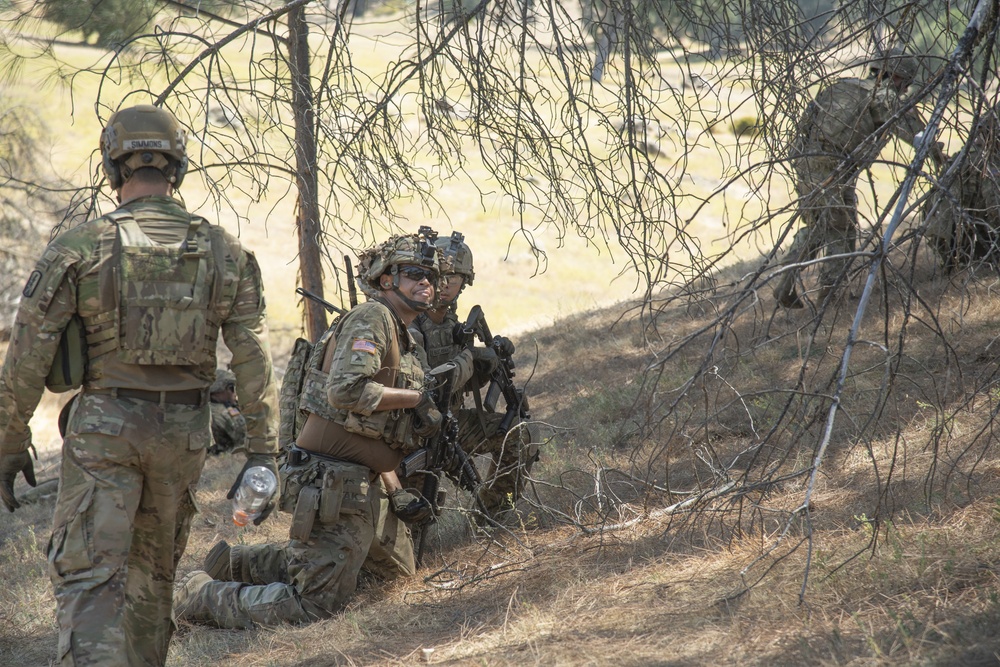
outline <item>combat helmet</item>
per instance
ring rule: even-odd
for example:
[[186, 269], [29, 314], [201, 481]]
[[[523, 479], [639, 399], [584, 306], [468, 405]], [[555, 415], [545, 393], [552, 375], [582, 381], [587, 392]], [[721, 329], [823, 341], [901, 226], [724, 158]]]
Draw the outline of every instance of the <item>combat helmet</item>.
[[[388, 274], [393, 277], [393, 291], [399, 291], [399, 265], [420, 266], [431, 270], [433, 274], [432, 282], [435, 288], [435, 303], [441, 288], [442, 263], [447, 267], [447, 260], [426, 234], [415, 234], [394, 236], [374, 247], [361, 252], [358, 257], [358, 281], [365, 293], [370, 295], [381, 290], [379, 280], [382, 275]], [[425, 310], [436, 305], [415, 302], [400, 295], [407, 304], [417, 310]]]
[[236, 379], [235, 375], [231, 370], [220, 368], [216, 370], [216, 377], [210, 388], [209, 393], [212, 394], [224, 392], [230, 388], [235, 388]]
[[465, 279], [463, 287], [473, 284], [475, 274], [473, 266], [473, 255], [471, 250], [468, 245], [464, 242], [464, 235], [457, 231], [452, 233], [447, 244], [442, 246], [445, 256], [451, 260], [451, 267], [449, 271], [451, 273], [462, 275]]
[[102, 166], [112, 188], [116, 191], [138, 168], [149, 167], [158, 169], [175, 188], [179, 188], [189, 165], [186, 152], [186, 131], [169, 111], [149, 104], [144, 104], [119, 110], [110, 117], [100, 139]]
[[903, 81], [903, 88], [910, 86], [918, 76], [920, 66], [918, 60], [914, 56], [906, 54], [901, 47], [895, 47], [875, 56], [870, 62], [870, 70], [874, 73], [881, 72], [884, 77], [899, 76]]

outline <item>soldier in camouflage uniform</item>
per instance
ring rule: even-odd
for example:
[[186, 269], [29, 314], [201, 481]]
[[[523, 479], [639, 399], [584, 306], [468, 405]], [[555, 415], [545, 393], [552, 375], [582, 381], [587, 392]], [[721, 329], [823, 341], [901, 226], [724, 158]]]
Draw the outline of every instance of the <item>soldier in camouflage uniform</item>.
[[213, 443], [209, 450], [209, 454], [219, 454], [224, 452], [242, 449], [246, 436], [246, 422], [239, 409], [237, 395], [235, 389], [235, 376], [230, 370], [222, 369], [217, 369], [215, 382], [210, 387], [210, 400], [212, 416], [211, 428], [213, 439]]
[[[871, 63], [869, 79], [843, 78], [821, 90], [807, 108], [799, 123], [792, 151], [802, 225], [783, 261], [786, 265], [812, 260], [822, 249], [828, 257], [854, 252], [858, 225], [856, 183], [861, 172], [870, 167], [892, 135], [912, 145], [916, 135], [924, 129], [925, 123], [915, 108], [893, 118], [901, 109], [901, 96], [912, 83], [917, 73], [917, 60], [894, 48]], [[849, 266], [850, 257], [825, 260], [820, 271], [820, 302], [824, 299]], [[802, 308], [795, 285], [798, 269], [786, 269], [775, 292], [778, 303], [787, 308]], [[930, 156], [938, 167], [945, 161], [940, 145], [935, 145]]]
[[925, 221], [925, 237], [947, 271], [981, 260], [997, 260], [1000, 241], [1000, 125], [997, 108], [984, 112], [974, 126], [964, 153], [958, 153], [943, 170], [949, 172], [956, 167], [947, 189], [934, 189], [924, 209]]
[[[456, 329], [460, 324], [457, 314], [457, 299], [466, 286], [472, 285], [475, 277], [472, 252], [461, 233], [454, 232], [449, 239], [438, 239], [437, 243], [451, 260], [445, 273], [438, 306], [418, 315], [409, 328], [425, 355], [425, 367], [436, 367], [450, 361], [462, 368], [471, 362], [474, 373], [459, 374], [456, 386], [464, 388], [452, 394], [452, 409], [459, 422], [459, 441], [464, 451], [471, 455], [486, 454], [493, 460], [480, 491], [484, 507], [497, 519], [504, 510], [510, 509], [520, 496], [528, 473], [538, 457], [538, 438], [528, 424], [517, 425], [506, 434], [498, 430], [505, 413], [486, 412], [478, 402], [476, 407], [464, 408], [468, 394], [476, 393], [490, 381], [490, 377], [498, 364], [497, 352], [491, 347], [466, 347], [464, 341], [456, 340]], [[506, 337], [497, 337], [497, 343], [508, 356], [514, 352], [514, 344]]]
[[255, 624], [302, 623], [328, 617], [340, 610], [354, 593], [361, 567], [387, 578], [411, 575], [415, 572], [413, 542], [405, 522], [426, 518], [430, 505], [406, 491], [386, 488], [385, 477], [392, 478], [402, 458], [439, 430], [442, 418], [424, 384], [424, 372], [406, 325], [432, 304], [439, 275], [438, 251], [421, 236], [395, 237], [362, 255], [358, 273], [378, 295], [348, 312], [314, 346], [305, 371], [299, 405], [306, 417], [281, 472], [284, 487], [280, 507], [294, 516], [287, 545], [232, 546], [219, 542], [205, 561], [209, 572], [194, 571], [174, 593], [178, 618], [228, 628], [248, 628]]
[[261, 277], [253, 255], [221, 228], [187, 212], [180, 201], [171, 197], [186, 172], [185, 132], [170, 112], [145, 104], [113, 113], [100, 139], [105, 173], [121, 204], [116, 211], [59, 234], [47, 247], [25, 285], [0, 382], [0, 494], [9, 511], [20, 506], [12, 490], [18, 471], [32, 481], [30, 420], [70, 321], [79, 317], [87, 344], [74, 352], [88, 358], [81, 393], [66, 425], [58, 496], [47, 557], [55, 594], [59, 629], [58, 662], [63, 665], [165, 665], [172, 630], [171, 597], [176, 566], [185, 548], [196, 506], [194, 496], [211, 437], [208, 390], [216, 374], [216, 344], [220, 329], [233, 356], [232, 366], [246, 410], [248, 464], [275, 466], [277, 435], [277, 395], [268, 343]]

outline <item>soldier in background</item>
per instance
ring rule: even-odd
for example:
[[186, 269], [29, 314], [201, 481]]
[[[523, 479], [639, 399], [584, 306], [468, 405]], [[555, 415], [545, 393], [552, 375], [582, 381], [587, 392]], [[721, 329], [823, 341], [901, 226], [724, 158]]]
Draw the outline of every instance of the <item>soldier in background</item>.
[[19, 506], [13, 488], [18, 472], [33, 481], [30, 418], [40, 398], [61, 341], [74, 348], [69, 331], [84, 332], [85, 348], [78, 334], [72, 358], [87, 357], [81, 392], [65, 426], [58, 497], [47, 556], [57, 604], [59, 635], [57, 661], [63, 665], [164, 665], [173, 628], [171, 604], [174, 573], [185, 548], [196, 507], [194, 494], [211, 440], [208, 390], [215, 377], [217, 340], [220, 330], [229, 349], [247, 423], [247, 464], [236, 478], [235, 490], [248, 466], [262, 465], [277, 469], [277, 394], [268, 342], [261, 276], [254, 256], [222, 228], [186, 211], [181, 201], [171, 196], [187, 172], [186, 133], [171, 113], [149, 104], [121, 109], [111, 116], [100, 138], [103, 169], [121, 204], [116, 211], [61, 233], [48, 245], [23, 289], [14, 332], [0, 379], [0, 497], [11, 512]]
[[[487, 412], [477, 399], [475, 407], [465, 407], [469, 394], [476, 394], [488, 384], [498, 364], [497, 352], [491, 347], [470, 346], [456, 337], [456, 328], [461, 326], [457, 312], [458, 298], [465, 287], [473, 284], [475, 277], [472, 252], [461, 233], [455, 232], [447, 239], [437, 239], [436, 243], [450, 260], [443, 276], [441, 293], [436, 306], [418, 315], [410, 326], [410, 331], [422, 348], [425, 368], [434, 368], [450, 361], [461, 369], [471, 363], [472, 373], [459, 373], [461, 391], [452, 393], [452, 410], [458, 420], [460, 445], [467, 454], [487, 454], [492, 462], [479, 494], [485, 508], [494, 520], [501, 518], [505, 511], [511, 510], [520, 496], [532, 465], [537, 459], [540, 440], [528, 424], [514, 424], [509, 434], [498, 430], [505, 413]], [[504, 354], [508, 356], [514, 353], [514, 344], [506, 337], [498, 337], [497, 341]]]
[[955, 169], [947, 189], [934, 189], [924, 209], [925, 237], [946, 271], [951, 271], [977, 261], [989, 260], [997, 261], [1000, 248], [1000, 124], [996, 108], [983, 113], [972, 129], [965, 152], [955, 155], [944, 169], [946, 173]]
[[[901, 109], [901, 98], [918, 73], [918, 61], [894, 48], [871, 62], [869, 78], [842, 78], [821, 90], [807, 107], [799, 122], [791, 153], [802, 225], [781, 263], [792, 264], [812, 260], [822, 251], [828, 257], [855, 252], [858, 225], [856, 183], [861, 172], [871, 166], [892, 136], [913, 145], [916, 136], [926, 125], [916, 108], [893, 118]], [[851, 263], [851, 257], [840, 257], [823, 262], [820, 272], [819, 300], [823, 301]], [[787, 308], [803, 307], [796, 288], [798, 269], [785, 269], [775, 293], [778, 304]], [[939, 143], [933, 147], [930, 157], [939, 168], [946, 160]]]
[[212, 429], [213, 443], [209, 450], [209, 454], [220, 454], [224, 452], [242, 449], [246, 438], [246, 422], [239, 409], [238, 398], [235, 387], [236, 377], [230, 370], [219, 368], [216, 372], [216, 378], [210, 388], [210, 399], [212, 415]]
[[357, 269], [373, 297], [341, 316], [315, 345], [305, 369], [299, 408], [307, 415], [281, 470], [284, 488], [280, 508], [293, 514], [287, 545], [215, 545], [206, 559], [205, 570], [191, 572], [175, 590], [176, 618], [226, 628], [247, 628], [256, 624], [301, 623], [325, 618], [339, 611], [354, 594], [362, 568], [384, 579], [415, 574], [413, 540], [405, 522], [421, 522], [430, 512], [430, 504], [400, 487], [394, 472], [405, 454], [416, 450], [440, 429], [442, 418], [425, 386], [425, 375], [407, 326], [419, 313], [432, 305], [439, 278], [439, 253], [422, 235], [397, 236], [362, 254]]

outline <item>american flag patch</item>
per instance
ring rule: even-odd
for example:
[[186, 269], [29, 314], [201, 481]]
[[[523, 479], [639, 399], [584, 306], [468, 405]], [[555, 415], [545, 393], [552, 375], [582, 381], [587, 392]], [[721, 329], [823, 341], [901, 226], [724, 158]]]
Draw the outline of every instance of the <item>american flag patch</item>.
[[377, 350], [376, 345], [371, 341], [363, 339], [355, 339], [352, 346], [352, 351], [362, 351], [375, 355]]

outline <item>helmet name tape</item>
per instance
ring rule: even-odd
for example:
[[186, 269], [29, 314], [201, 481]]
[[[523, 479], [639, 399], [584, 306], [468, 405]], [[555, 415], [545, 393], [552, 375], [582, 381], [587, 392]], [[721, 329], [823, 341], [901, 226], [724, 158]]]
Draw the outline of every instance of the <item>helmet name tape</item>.
[[171, 146], [169, 141], [165, 141], [161, 139], [130, 139], [122, 142], [122, 150], [126, 152], [154, 149], [157, 150], [170, 150]]

